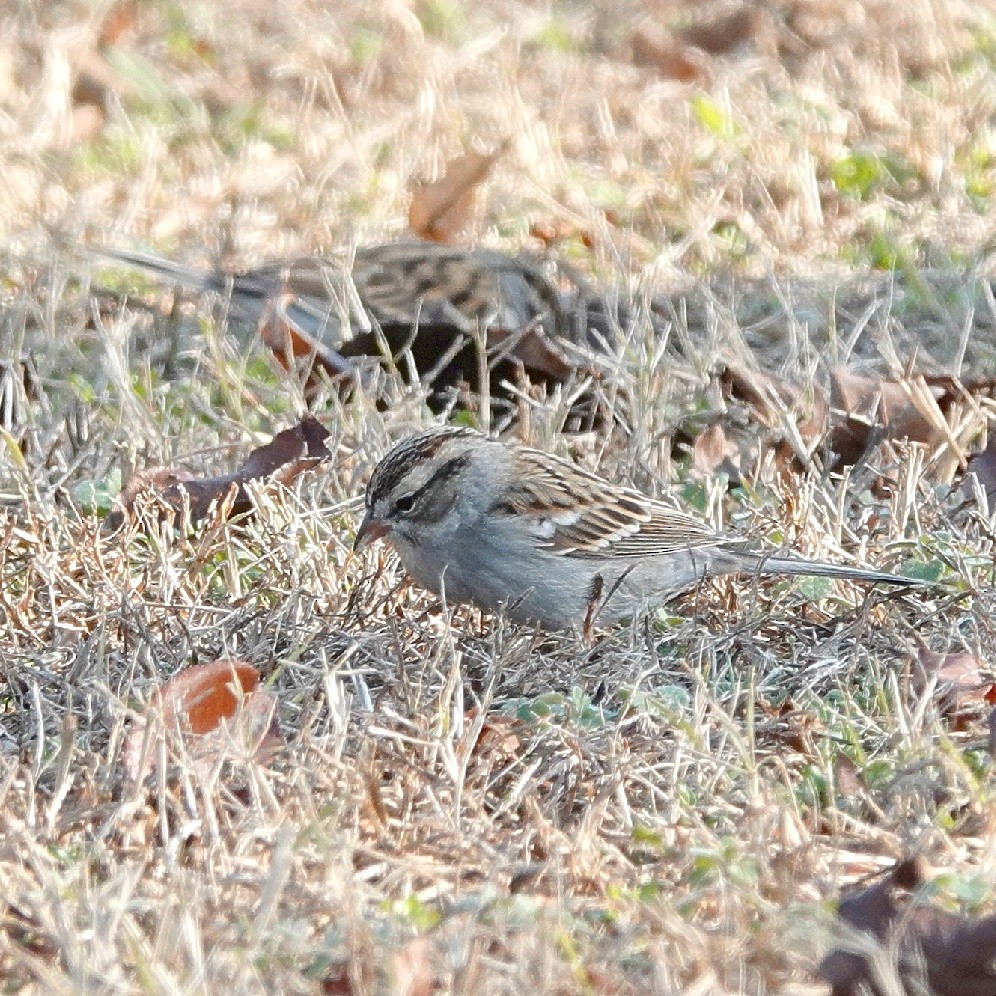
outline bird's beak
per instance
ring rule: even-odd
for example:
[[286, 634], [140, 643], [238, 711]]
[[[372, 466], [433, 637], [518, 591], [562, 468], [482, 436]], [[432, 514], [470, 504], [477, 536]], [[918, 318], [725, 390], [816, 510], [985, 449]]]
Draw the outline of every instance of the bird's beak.
[[387, 523], [371, 517], [371, 513], [367, 513], [364, 518], [355, 536], [353, 547], [354, 552], [359, 552], [372, 542], [385, 536], [390, 532], [390, 527]]

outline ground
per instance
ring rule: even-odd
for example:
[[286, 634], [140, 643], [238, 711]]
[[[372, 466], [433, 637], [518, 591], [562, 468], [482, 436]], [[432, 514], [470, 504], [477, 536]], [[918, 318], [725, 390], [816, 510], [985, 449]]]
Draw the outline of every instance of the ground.
[[[842, 935], [833, 910], [843, 891], [904, 856], [920, 855], [934, 871], [920, 898], [975, 919], [996, 911], [996, 784], [987, 700], [994, 649], [992, 461], [968, 462], [986, 447], [996, 363], [991, 252], [996, 226], [996, 8], [976, 3], [793, 0], [744, 8], [666, 0], [460, 4], [457, 0], [123, 3], [15, 1], [0, 12], [0, 426], [0, 702], [0, 979], [7, 992], [646, 993], [822, 993], [816, 966]], [[651, 493], [676, 495], [722, 527], [809, 555], [913, 573], [928, 583], [905, 593], [808, 580], [721, 578], [613, 631], [553, 636], [437, 600], [411, 586], [386, 548], [352, 556], [358, 494], [390, 443], [439, 419], [418, 387], [386, 374], [382, 398], [303, 387], [258, 344], [235, 336], [210, 301], [94, 260], [85, 245], [151, 249], [190, 264], [243, 268], [276, 257], [407, 237], [412, 192], [461, 154], [507, 142], [455, 239], [463, 245], [557, 255], [642, 316], [614, 351], [577, 358], [576, 381], [529, 398], [495, 428]], [[328, 430], [331, 457], [285, 486], [252, 488], [252, 513], [227, 520], [221, 507], [195, 525], [150, 506], [114, 530], [106, 514], [122, 483], [149, 466], [181, 464], [200, 476], [228, 471], [310, 408]], [[182, 668], [231, 658], [254, 666], [274, 722], [262, 747], [259, 720], [213, 736], [156, 739], [157, 689]], [[601, 416], [581, 431], [569, 418], [571, 388], [582, 381], [598, 395]], [[487, 427], [483, 411], [465, 406], [448, 414]], [[651, 301], [666, 321], [663, 335], [646, 317]]]

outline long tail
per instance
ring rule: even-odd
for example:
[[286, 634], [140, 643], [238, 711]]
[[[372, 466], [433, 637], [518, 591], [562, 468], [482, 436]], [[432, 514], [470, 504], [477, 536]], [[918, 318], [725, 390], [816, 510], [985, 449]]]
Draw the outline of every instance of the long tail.
[[160, 277], [165, 277], [191, 289], [208, 290], [223, 290], [223, 284], [215, 273], [185, 266], [154, 254], [104, 247], [88, 247], [87, 251], [93, 255], [101, 257], [154, 274]]
[[842, 579], [903, 586], [914, 586], [924, 583], [921, 579], [912, 578], [881, 571], [846, 566], [826, 562], [779, 556], [766, 557], [757, 554], [744, 563], [743, 569], [748, 572], [752, 570], [762, 574], [775, 574], [832, 577]]
[[[146, 271], [158, 277], [168, 279], [192, 289], [231, 294], [232, 313], [238, 320], [254, 326], [262, 319], [267, 304], [272, 301], [278, 285], [271, 285], [266, 279], [250, 275], [234, 277], [225, 274], [188, 267], [158, 255], [106, 247], [87, 247], [91, 254]], [[340, 343], [325, 341], [324, 331], [337, 329], [327, 312], [315, 317], [313, 308], [306, 302], [299, 304], [292, 301], [279, 320], [294, 332], [293, 343], [285, 345], [282, 334], [276, 346], [264, 336], [264, 341], [281, 357], [289, 347], [297, 357], [312, 355], [333, 375], [355, 378], [359, 375], [357, 366], [336, 348]]]

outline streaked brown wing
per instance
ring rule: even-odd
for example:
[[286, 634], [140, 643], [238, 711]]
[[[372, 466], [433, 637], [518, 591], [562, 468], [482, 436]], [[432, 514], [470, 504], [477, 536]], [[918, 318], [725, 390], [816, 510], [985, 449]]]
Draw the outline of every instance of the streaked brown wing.
[[422, 243], [400, 243], [358, 249], [353, 269], [353, 277], [364, 303], [380, 321], [390, 320], [408, 323], [451, 324], [470, 331], [477, 320], [489, 322], [497, 309], [500, 293], [495, 272], [472, 253], [448, 247]]
[[230, 280], [234, 296], [238, 295], [258, 309], [271, 299], [285, 298], [285, 308], [300, 316], [300, 325], [313, 331], [347, 325], [350, 330], [369, 330], [371, 318], [382, 325], [452, 327], [462, 333], [471, 333], [480, 325], [519, 330], [541, 315], [550, 315], [551, 321], [559, 315], [560, 304], [555, 287], [529, 261], [486, 250], [473, 251], [416, 241], [357, 247], [352, 255], [338, 254], [327, 258], [305, 257], [269, 264], [233, 277], [217, 276], [213, 282], [222, 291]]
[[614, 486], [575, 466], [534, 451], [519, 450], [519, 474], [507, 498], [508, 511], [532, 516], [539, 544], [558, 553], [569, 556], [641, 557], [715, 545], [725, 540], [704, 522], [630, 489]]

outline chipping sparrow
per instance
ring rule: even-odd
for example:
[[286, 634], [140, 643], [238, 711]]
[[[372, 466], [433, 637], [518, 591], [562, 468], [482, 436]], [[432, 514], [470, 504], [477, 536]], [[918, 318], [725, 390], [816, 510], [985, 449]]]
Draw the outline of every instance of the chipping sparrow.
[[455, 602], [472, 603], [489, 610], [505, 607], [511, 618], [555, 629], [617, 621], [688, 587], [703, 576], [742, 572], [824, 576], [908, 586], [919, 582], [892, 574], [782, 556], [766, 556], [741, 549], [741, 541], [717, 533], [703, 521], [626, 487], [616, 486], [561, 459], [533, 449], [488, 438], [470, 429], [449, 427], [425, 431], [400, 442], [376, 466], [365, 495], [365, 514], [353, 547], [359, 550], [378, 537], [388, 539], [415, 582]]
[[306, 257], [276, 262], [238, 275], [195, 269], [154, 255], [106, 248], [93, 248], [92, 253], [192, 288], [227, 295], [231, 316], [241, 325], [261, 330], [264, 343], [281, 357], [313, 358], [332, 374], [356, 376], [355, 359], [381, 356], [383, 340], [395, 356], [409, 349], [420, 378], [433, 371], [437, 390], [464, 381], [475, 382], [479, 370], [473, 334], [484, 329], [492, 370], [492, 394], [500, 393], [502, 380], [516, 381], [517, 366], [503, 357], [512, 352], [534, 382], [562, 381], [570, 369], [555, 344], [558, 338], [596, 345], [612, 334], [617, 322], [628, 323], [629, 313], [592, 292], [582, 276], [564, 262], [548, 267], [527, 256], [512, 256], [494, 250], [464, 249], [411, 240], [404, 242], [366, 246], [328, 258]]
[[557, 291], [539, 266], [529, 260], [489, 250], [468, 250], [409, 239], [405, 242], [358, 247], [353, 254], [343, 253], [328, 257], [302, 257], [278, 261], [238, 274], [195, 269], [155, 255], [105, 248], [93, 250], [99, 255], [146, 270], [192, 288], [229, 293], [235, 318], [249, 323], [263, 323], [274, 308], [298, 330], [335, 344], [371, 329], [373, 322], [383, 327], [445, 326], [469, 333], [479, 323], [510, 329], [520, 328], [539, 316], [549, 316], [552, 323], [559, 318]]

